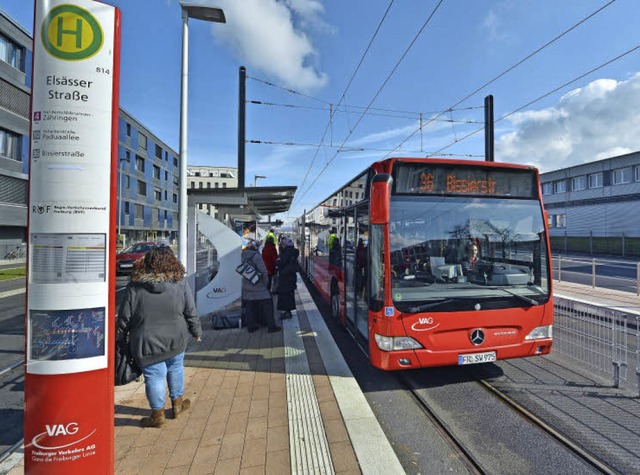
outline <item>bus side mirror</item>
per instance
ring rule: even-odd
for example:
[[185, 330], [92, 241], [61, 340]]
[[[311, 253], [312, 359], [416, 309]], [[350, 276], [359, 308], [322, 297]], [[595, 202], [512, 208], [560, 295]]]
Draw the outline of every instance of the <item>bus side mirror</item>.
[[388, 174], [376, 174], [373, 178], [371, 185], [370, 196], [370, 224], [387, 224], [389, 221], [389, 212], [391, 193], [391, 187], [394, 179]]

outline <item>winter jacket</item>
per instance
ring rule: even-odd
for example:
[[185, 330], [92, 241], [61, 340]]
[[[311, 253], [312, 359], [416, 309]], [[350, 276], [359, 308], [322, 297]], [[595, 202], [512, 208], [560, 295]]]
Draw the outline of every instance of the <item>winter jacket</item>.
[[279, 277], [278, 284], [278, 293], [292, 292], [296, 287], [298, 264], [297, 260], [299, 255], [299, 251], [293, 247], [285, 247], [281, 253], [277, 263]]
[[275, 244], [267, 242], [264, 247], [262, 253], [262, 257], [265, 265], [269, 276], [275, 275], [276, 270], [276, 261], [278, 257], [278, 252]]
[[249, 280], [242, 278], [242, 299], [247, 300], [260, 300], [271, 299], [271, 294], [267, 287], [268, 283], [268, 272], [261, 255], [259, 251], [249, 248], [247, 248], [242, 251], [241, 258], [244, 261], [249, 261], [260, 271], [262, 275], [260, 279], [256, 284], [252, 284]]
[[119, 308], [117, 323], [118, 339], [128, 336], [130, 349], [136, 363], [142, 368], [164, 361], [185, 351], [188, 343], [189, 333], [196, 338], [202, 335], [201, 323], [196, 311], [194, 300], [190, 289], [185, 279], [178, 282], [168, 281], [165, 275], [144, 274], [135, 281], [131, 281], [127, 286], [125, 297]]

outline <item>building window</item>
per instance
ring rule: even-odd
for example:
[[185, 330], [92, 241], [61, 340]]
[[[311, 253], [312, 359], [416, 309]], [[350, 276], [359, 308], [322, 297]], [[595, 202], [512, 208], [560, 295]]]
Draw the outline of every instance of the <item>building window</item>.
[[168, 171], [165, 171], [165, 181], [168, 181]]
[[226, 188], [227, 186], [226, 187], [227, 183], [222, 183], [222, 188]]
[[566, 215], [564, 214], [559, 214], [554, 216], [554, 227], [559, 228], [566, 228]]
[[195, 182], [192, 181], [191, 184], [191, 189], [195, 189]]
[[566, 181], [564, 180], [554, 181], [554, 193], [562, 193], [566, 192]]
[[167, 190], [164, 190], [164, 198], [166, 202], [168, 194]]
[[140, 204], [135, 204], [134, 207], [135, 218], [138, 219], [143, 219], [144, 217], [144, 206]]
[[17, 161], [21, 161], [21, 136], [19, 135], [4, 129], [0, 129], [0, 155]]
[[217, 190], [219, 187], [219, 183], [217, 182], [216, 181], [214, 185]]
[[160, 178], [160, 171], [161, 171], [159, 166], [153, 165], [153, 176], [154, 178], [159, 180]]
[[174, 193], [173, 196], [173, 203], [176, 203], [177, 205], [178, 201], [178, 195]]
[[126, 136], [129, 137], [131, 136], [131, 124], [127, 123], [126, 124]]
[[125, 185], [127, 190], [130, 189], [130, 176], [126, 175], [125, 176]]
[[146, 196], [146, 183], [142, 181], [138, 181], [138, 194], [142, 196]]
[[201, 182], [199, 182], [199, 189], [202, 189], [203, 187], [203, 183]]
[[178, 167], [178, 159], [177, 157], [173, 157], [174, 167]]
[[634, 169], [634, 178], [636, 182], [640, 181], [640, 166], [636, 166]]
[[162, 193], [160, 189], [159, 188], [155, 188], [154, 191], [154, 197], [156, 201], [161, 201], [162, 199]]
[[549, 182], [550, 183], [546, 183], [542, 184], [542, 194], [545, 195], [549, 195], [553, 194], [553, 183]]
[[128, 215], [130, 212], [130, 203], [128, 202], [124, 202], [124, 211], [125, 215]]
[[590, 189], [603, 187], [603, 175], [600, 171], [599, 173], [596, 173], [588, 175], [588, 185]]
[[619, 169], [613, 170], [613, 184], [615, 185], [629, 183], [632, 181], [632, 172], [631, 167], [627, 167]]
[[25, 67], [24, 60], [25, 52], [24, 48], [18, 45], [3, 35], [0, 34], [0, 59], [17, 69], [25, 73]]
[[155, 154], [156, 158], [157, 158], [161, 160], [162, 158], [162, 149], [159, 145], [155, 145]]
[[578, 176], [580, 177], [576, 177], [572, 178], [572, 191], [578, 191], [585, 190], [586, 188], [586, 176]]
[[210, 189], [211, 187], [211, 183], [209, 182], [207, 182], [207, 189]]
[[145, 167], [144, 158], [140, 157], [141, 156], [136, 155], [136, 160], [135, 169], [140, 172], [144, 173], [145, 169]]
[[139, 147], [144, 150], [147, 150], [147, 137], [143, 134], [140, 133], [139, 136]]

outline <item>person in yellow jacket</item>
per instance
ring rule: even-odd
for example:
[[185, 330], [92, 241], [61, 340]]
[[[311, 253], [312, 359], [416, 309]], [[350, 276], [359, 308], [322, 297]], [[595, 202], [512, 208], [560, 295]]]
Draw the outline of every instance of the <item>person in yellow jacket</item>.
[[339, 237], [337, 235], [337, 230], [334, 226], [330, 230], [330, 234], [328, 239], [329, 257], [329, 263], [339, 267], [341, 263], [341, 246]]

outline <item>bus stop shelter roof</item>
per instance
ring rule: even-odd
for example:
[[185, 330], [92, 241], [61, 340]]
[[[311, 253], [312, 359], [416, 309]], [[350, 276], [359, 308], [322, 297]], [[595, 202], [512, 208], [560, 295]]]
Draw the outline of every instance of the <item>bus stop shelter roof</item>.
[[297, 186], [274, 186], [272, 187], [251, 187], [240, 190], [236, 188], [219, 188], [215, 189], [203, 188], [191, 188], [187, 190], [189, 205], [210, 204], [229, 214], [234, 219], [248, 221], [261, 217], [289, 211]]

